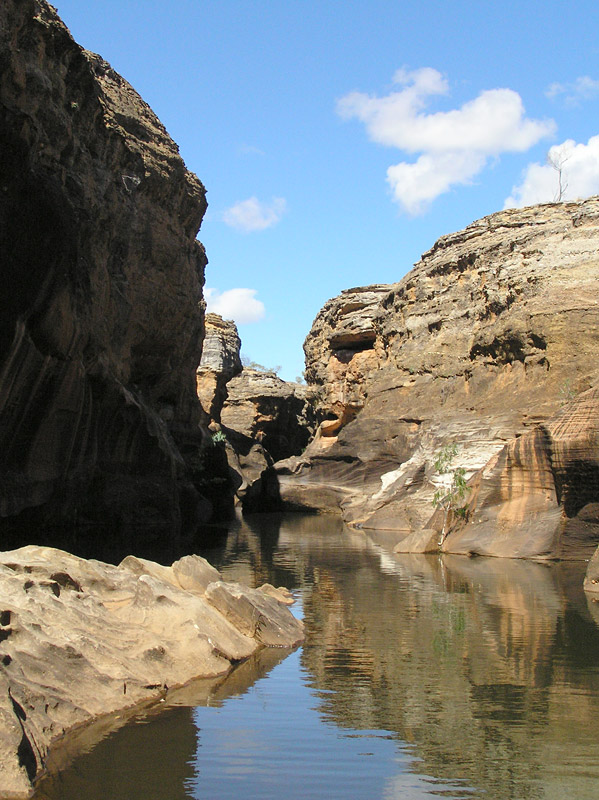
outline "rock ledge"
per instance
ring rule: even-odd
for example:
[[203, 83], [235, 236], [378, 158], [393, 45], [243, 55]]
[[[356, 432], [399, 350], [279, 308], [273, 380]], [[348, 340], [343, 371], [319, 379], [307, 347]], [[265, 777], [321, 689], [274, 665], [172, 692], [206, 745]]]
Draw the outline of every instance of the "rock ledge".
[[0, 554], [0, 745], [3, 756], [0, 766], [0, 797], [29, 797], [34, 779], [43, 771], [50, 745], [68, 731], [104, 715], [150, 700], [160, 700], [169, 689], [199, 677], [213, 677], [227, 673], [233, 663], [246, 659], [262, 646], [293, 647], [303, 641], [303, 624], [289, 612], [285, 590], [247, 588], [235, 583], [224, 583], [218, 571], [198, 556], [187, 556], [167, 567], [129, 555], [119, 566], [80, 558], [52, 548], [29, 546]]

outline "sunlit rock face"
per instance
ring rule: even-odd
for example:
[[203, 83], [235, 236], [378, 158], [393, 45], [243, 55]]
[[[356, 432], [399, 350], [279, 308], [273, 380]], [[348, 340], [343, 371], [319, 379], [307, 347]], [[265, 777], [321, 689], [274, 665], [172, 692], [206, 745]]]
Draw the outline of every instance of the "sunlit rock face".
[[129, 555], [118, 567], [95, 560], [87, 561], [53, 548], [29, 546], [0, 553], [0, 796], [27, 797], [31, 792], [31, 781], [43, 770], [51, 743], [65, 732], [109, 713], [126, 709], [145, 701], [159, 702], [169, 690], [198, 677], [225, 676], [233, 663], [246, 659], [263, 646], [293, 647], [303, 639], [303, 624], [290, 613], [286, 593], [269, 585], [257, 590], [222, 581], [220, 573], [199, 556], [186, 556], [168, 567]]
[[[570, 398], [596, 385], [599, 369], [599, 199], [593, 198], [579, 203], [553, 204], [501, 212], [477, 221], [461, 232], [443, 237], [398, 284], [349, 290], [327, 303], [317, 317], [305, 345], [308, 381], [317, 388], [326, 419], [303, 458], [285, 462], [279, 468], [280, 495], [287, 506], [341, 511], [347, 522], [367, 528], [393, 530], [410, 550], [437, 548], [444, 515], [433, 516], [433, 496], [443, 479], [433, 467], [437, 452], [446, 445], [458, 445], [451, 468], [464, 467], [468, 480], [484, 467], [491, 472], [495, 458], [507, 443], [548, 422]], [[533, 478], [520, 473], [522, 510], [527, 503], [550, 519], [554, 530], [567, 532], [570, 521], [588, 504], [599, 500], [593, 471], [582, 472], [584, 503], [566, 503], [560, 478], [549, 474], [561, 470], [540, 429], [512, 445], [516, 459], [524, 448], [537, 463]], [[494, 547], [505, 555], [532, 554], [537, 546], [525, 547], [517, 542]], [[565, 537], [559, 546], [538, 543], [537, 555], [564, 551]], [[512, 524], [517, 518], [515, 499], [510, 507], [495, 510]], [[566, 470], [572, 483], [575, 457]], [[534, 502], [525, 481], [534, 482]]]
[[79, 47], [46, 0], [6, 0], [0, 6], [0, 247], [2, 252], [3, 290], [0, 300], [0, 447], [2, 455], [0, 514], [6, 518], [42, 509], [37, 519], [60, 521], [67, 519], [179, 523], [182, 491], [190, 509], [195, 501], [182, 455], [200, 436], [201, 413], [194, 385], [203, 334], [202, 292], [205, 252], [196, 237], [206, 206], [204, 186], [187, 168], [162, 124], [134, 90], [102, 58]]
[[215, 313], [207, 313], [205, 319], [205, 333], [200, 364], [197, 369], [197, 393], [204, 410], [213, 421], [220, 422], [220, 418], [222, 407], [227, 397], [227, 383], [242, 371], [242, 365], [240, 356], [241, 342], [235, 323], [230, 320], [225, 320]]
[[456, 525], [443, 544], [443, 549], [456, 553], [485, 555], [590, 560], [599, 542], [599, 389], [590, 389], [569, 403], [553, 418], [508, 443], [471, 481], [472, 491], [468, 501], [468, 519], [466, 524]]

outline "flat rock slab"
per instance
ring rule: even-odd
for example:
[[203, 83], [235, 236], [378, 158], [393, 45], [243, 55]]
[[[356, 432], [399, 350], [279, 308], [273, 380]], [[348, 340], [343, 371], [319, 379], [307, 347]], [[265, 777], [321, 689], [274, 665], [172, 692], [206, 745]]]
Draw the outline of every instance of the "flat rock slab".
[[82, 559], [53, 548], [29, 546], [0, 554], [0, 797], [29, 797], [34, 779], [43, 770], [50, 745], [69, 730], [105, 715], [152, 699], [159, 700], [168, 689], [199, 677], [214, 677], [226, 674], [234, 663], [247, 658], [263, 646], [293, 647], [303, 639], [303, 624], [286, 608], [286, 592], [265, 586], [265, 591], [221, 582], [219, 572], [198, 556], [188, 556], [169, 567], [129, 556], [118, 566]]

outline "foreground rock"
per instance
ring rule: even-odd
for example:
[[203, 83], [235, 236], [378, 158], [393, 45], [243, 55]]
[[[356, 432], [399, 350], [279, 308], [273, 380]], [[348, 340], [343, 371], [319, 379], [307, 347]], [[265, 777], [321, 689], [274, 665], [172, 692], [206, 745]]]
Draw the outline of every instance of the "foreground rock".
[[30, 546], [0, 554], [0, 796], [28, 797], [32, 781], [43, 768], [50, 744], [74, 727], [149, 699], [161, 699], [166, 690], [200, 676], [209, 677], [225, 674], [233, 663], [247, 658], [261, 646], [293, 647], [303, 639], [303, 625], [289, 613], [285, 592], [266, 585], [264, 591], [221, 582], [219, 573], [200, 557], [186, 556], [169, 567], [128, 556], [118, 567], [96, 561], [86, 561], [59, 550]]
[[0, 245], [4, 286], [0, 301], [0, 448], [2, 452], [0, 518], [53, 521], [68, 520], [180, 525], [182, 513], [193, 518], [199, 500], [190, 463], [201, 439], [201, 411], [195, 391], [195, 374], [203, 337], [202, 290], [206, 253], [196, 237], [206, 206], [204, 186], [187, 170], [177, 147], [155, 115], [134, 90], [104, 59], [79, 47], [46, 0], [2, 0], [0, 14], [0, 160], [3, 166], [0, 199]]
[[[369, 529], [392, 530], [405, 549], [434, 549], [444, 526], [442, 513], [433, 514], [433, 493], [451, 476], [437, 474], [433, 465], [441, 447], [458, 446], [451, 470], [461, 467], [479, 488], [481, 515], [471, 514], [458, 551], [508, 555], [563, 555], [577, 551], [580, 530], [591, 532], [582, 549], [586, 553], [594, 535], [594, 503], [599, 502], [596, 468], [596, 400], [589, 394], [570, 422], [547, 423], [571, 397], [599, 384], [599, 199], [593, 197], [585, 202], [547, 205], [501, 212], [474, 223], [463, 231], [442, 238], [398, 284], [349, 290], [325, 305], [306, 340], [307, 376], [328, 416], [304, 456], [277, 465], [281, 498], [286, 507], [341, 511], [346, 522]], [[522, 526], [527, 518], [537, 530], [550, 523], [548, 537], [531, 535], [523, 545]], [[518, 467], [525, 451], [534, 468]]]

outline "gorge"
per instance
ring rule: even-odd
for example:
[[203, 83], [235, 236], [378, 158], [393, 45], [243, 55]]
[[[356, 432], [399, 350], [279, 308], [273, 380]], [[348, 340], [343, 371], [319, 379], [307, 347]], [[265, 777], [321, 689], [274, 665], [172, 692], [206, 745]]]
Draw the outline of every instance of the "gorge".
[[[6, 287], [0, 302], [0, 531], [3, 541], [0, 563], [0, 739], [6, 758], [0, 791], [28, 794], [58, 736], [103, 714], [151, 700], [199, 675], [221, 676], [264, 646], [295, 647], [303, 638], [301, 627], [285, 607], [290, 597], [274, 587], [239, 589], [194, 556], [235, 512], [317, 512], [365, 544], [384, 541], [391, 572], [411, 553], [434, 584], [463, 580], [474, 595], [478, 565], [461, 555], [578, 563], [576, 604], [580, 611], [583, 587], [590, 607], [579, 614], [592, 627], [599, 575], [599, 197], [500, 211], [440, 239], [399, 282], [347, 289], [324, 305], [306, 338], [306, 384], [283, 382], [275, 373], [241, 364], [239, 335], [232, 322], [206, 312], [203, 292], [206, 252], [196, 237], [207, 208], [204, 185], [186, 166], [162, 123], [132, 87], [99, 56], [79, 46], [46, 0], [5, 0], [0, 9], [0, 245]], [[317, 610], [331, 636], [351, 626], [326, 607], [326, 597], [343, 606], [343, 591], [327, 575], [325, 558], [322, 574], [323, 606]], [[318, 653], [307, 650], [314, 674], [327, 675]], [[551, 609], [564, 594], [558, 579], [547, 593]], [[200, 562], [211, 578], [195, 585]], [[137, 651], [123, 662], [123, 641]], [[118, 555], [104, 556], [106, 543], [117, 546]], [[474, 622], [468, 653], [480, 632]], [[50, 548], [60, 540], [73, 554]], [[526, 572], [542, 583], [540, 567]], [[132, 634], [141, 625], [141, 644]]]

